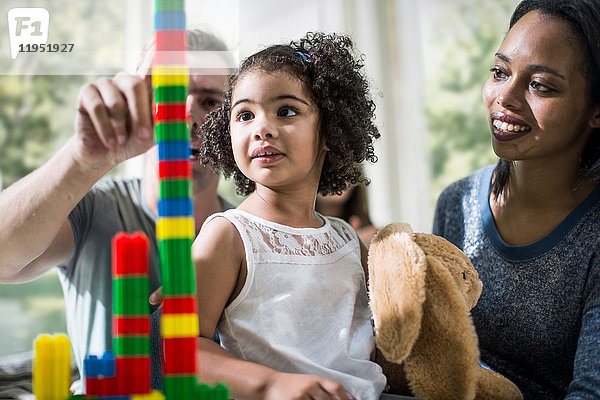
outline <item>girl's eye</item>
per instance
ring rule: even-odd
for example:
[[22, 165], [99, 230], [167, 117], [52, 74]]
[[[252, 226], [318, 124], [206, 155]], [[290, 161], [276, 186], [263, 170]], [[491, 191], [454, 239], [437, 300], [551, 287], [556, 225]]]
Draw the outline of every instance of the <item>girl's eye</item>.
[[251, 120], [253, 116], [251, 112], [247, 111], [243, 111], [239, 113], [238, 113], [236, 117], [236, 120], [243, 122]]
[[293, 109], [288, 107], [284, 107], [279, 110], [277, 115], [280, 117], [289, 117], [297, 115], [297, 112]]
[[493, 67], [495, 68], [491, 68], [490, 70], [492, 73], [493, 78], [496, 80], [503, 80], [507, 78], [507, 77], [506, 73], [499, 68], [497, 67]]
[[544, 85], [537, 81], [533, 81], [529, 84], [532, 89], [533, 89], [538, 92], [543, 94], [547, 94], [555, 91], [555, 90], [549, 87]]

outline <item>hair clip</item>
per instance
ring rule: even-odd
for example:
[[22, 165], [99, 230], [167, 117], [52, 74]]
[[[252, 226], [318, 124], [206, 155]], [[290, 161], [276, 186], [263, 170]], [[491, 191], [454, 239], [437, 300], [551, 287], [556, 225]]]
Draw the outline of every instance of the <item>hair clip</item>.
[[310, 63], [311, 61], [311, 57], [309, 55], [299, 51], [295, 52], [300, 55], [305, 62]]

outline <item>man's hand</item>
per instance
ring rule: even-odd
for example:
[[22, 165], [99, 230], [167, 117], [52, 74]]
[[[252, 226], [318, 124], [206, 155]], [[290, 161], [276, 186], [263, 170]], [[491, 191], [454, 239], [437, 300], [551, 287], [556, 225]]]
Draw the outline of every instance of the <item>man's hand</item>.
[[160, 287], [152, 293], [149, 297], [149, 303], [152, 305], [157, 305], [162, 306], [163, 297], [162, 294], [162, 287]]
[[103, 169], [109, 170], [123, 161], [138, 155], [149, 149], [153, 143], [151, 109], [151, 94], [144, 80], [134, 76], [119, 74], [112, 80], [104, 78], [99, 80], [94, 84], [88, 84], [80, 90], [78, 101], [78, 113], [76, 123], [76, 142], [74, 159], [86, 168]]

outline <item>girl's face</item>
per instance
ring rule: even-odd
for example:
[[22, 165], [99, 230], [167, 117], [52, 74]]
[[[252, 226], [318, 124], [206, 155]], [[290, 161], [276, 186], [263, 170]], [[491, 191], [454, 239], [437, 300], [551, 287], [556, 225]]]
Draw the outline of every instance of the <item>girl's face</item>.
[[244, 175], [259, 185], [273, 188], [292, 189], [300, 185], [318, 185], [326, 149], [318, 135], [319, 112], [304, 85], [299, 79], [285, 72], [266, 73], [260, 70], [251, 70], [243, 74], [236, 83], [232, 93], [231, 107], [230, 131], [234, 157], [237, 165]]
[[510, 160], [539, 160], [556, 161], [559, 155], [574, 165], [579, 159], [592, 128], [600, 126], [599, 107], [590, 105], [589, 84], [583, 72], [584, 61], [581, 46], [566, 23], [556, 18], [542, 16], [535, 10], [525, 15], [512, 27], [496, 54], [495, 66], [483, 90], [483, 99], [488, 112], [494, 150], [499, 157]]

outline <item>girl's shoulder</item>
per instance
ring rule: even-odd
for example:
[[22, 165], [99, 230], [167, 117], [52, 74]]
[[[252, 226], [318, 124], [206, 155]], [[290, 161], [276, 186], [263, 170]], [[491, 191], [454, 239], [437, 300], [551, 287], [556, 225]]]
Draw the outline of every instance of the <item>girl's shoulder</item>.
[[192, 254], [194, 258], [206, 258], [212, 255], [219, 257], [219, 255], [228, 254], [234, 256], [243, 257], [244, 252], [241, 238], [233, 222], [227, 216], [228, 211], [214, 214], [208, 217], [203, 224], [200, 231], [193, 244], [192, 249]]

